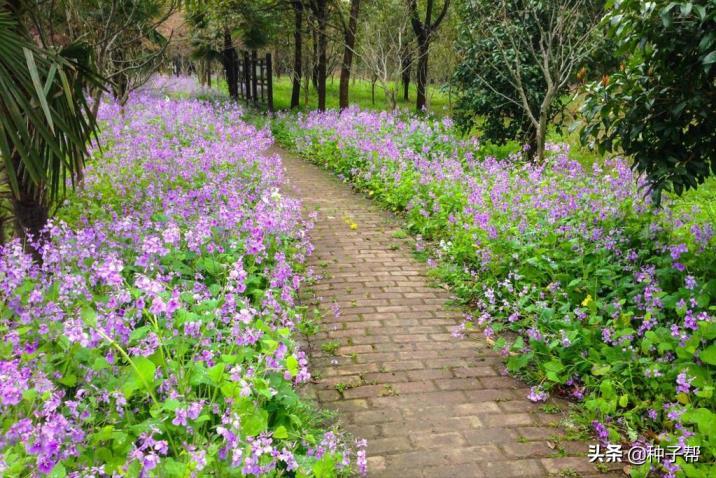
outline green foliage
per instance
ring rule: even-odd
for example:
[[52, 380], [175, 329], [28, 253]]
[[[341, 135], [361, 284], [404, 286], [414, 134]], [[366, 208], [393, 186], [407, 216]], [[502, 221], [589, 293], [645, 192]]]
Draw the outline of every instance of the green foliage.
[[34, 189], [36, 197], [53, 199], [64, 191], [68, 179], [74, 181], [81, 172], [87, 152], [87, 142], [94, 132], [95, 124], [83, 92], [85, 85], [97, 83], [97, 78], [87, 69], [88, 53], [79, 43], [57, 52], [38, 48], [4, 0], [0, 0], [0, 155], [4, 161], [4, 167], [14, 193], [19, 196], [21, 187]]
[[[493, 2], [482, 0], [459, 2], [459, 13], [462, 19], [457, 46], [463, 59], [454, 72], [454, 82], [460, 89], [460, 96], [455, 107], [455, 121], [464, 132], [477, 126], [482, 137], [502, 145], [511, 140], [531, 141], [535, 134], [534, 128], [521, 106], [508, 98], [516, 97], [514, 83], [504, 65], [504, 57], [512, 59], [519, 56], [522, 67], [522, 82], [527, 93], [528, 102], [534, 110], [539, 108], [540, 95], [547, 87], [538, 67], [528, 53], [511, 47], [505, 48], [508, 37], [515, 33], [505, 29], [496, 19], [502, 13], [496, 9]], [[526, 20], [521, 27], [535, 34], [536, 26], [533, 21]], [[550, 118], [554, 118], [557, 109], [550, 111]]]
[[658, 201], [663, 190], [670, 190], [678, 194], [697, 186], [716, 171], [716, 76], [716, 4], [710, 0], [682, 1], [660, 0], [649, 2], [633, 0], [611, 1], [603, 23], [606, 34], [615, 45], [622, 63], [619, 69], [588, 87], [588, 97], [583, 109], [588, 124], [583, 131], [584, 140], [595, 140], [602, 151], [622, 152], [634, 158], [634, 168], [647, 176]]

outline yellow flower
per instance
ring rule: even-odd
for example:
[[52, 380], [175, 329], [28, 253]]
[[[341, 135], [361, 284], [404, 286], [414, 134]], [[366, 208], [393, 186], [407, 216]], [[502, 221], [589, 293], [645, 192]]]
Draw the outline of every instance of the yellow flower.
[[350, 225], [350, 229], [352, 230], [356, 230], [358, 227], [359, 226], [355, 223], [351, 223]]
[[586, 298], [582, 301], [581, 305], [585, 307], [587, 307], [593, 300], [592, 296], [589, 293]]

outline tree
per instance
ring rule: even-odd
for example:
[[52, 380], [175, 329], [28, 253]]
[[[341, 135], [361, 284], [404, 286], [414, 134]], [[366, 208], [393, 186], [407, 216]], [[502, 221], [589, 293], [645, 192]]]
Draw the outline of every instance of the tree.
[[418, 111], [423, 111], [426, 106], [426, 90], [428, 82], [428, 62], [430, 43], [438, 28], [448, 11], [450, 0], [444, 0], [443, 7], [434, 22], [432, 18], [435, 0], [426, 0], [426, 12], [423, 21], [419, 17], [417, 0], [407, 0], [408, 4], [411, 23], [416, 36], [418, 49], [417, 68], [417, 88], [416, 107]]
[[344, 36], [344, 49], [341, 67], [339, 90], [339, 105], [340, 109], [348, 108], [349, 102], [349, 90], [350, 78], [357, 32], [359, 11], [360, 11], [360, 0], [351, 0], [350, 5], [350, 12], [347, 25], [339, 8], [338, 10], [339, 16], [343, 28]]
[[[91, 47], [94, 62], [98, 71], [108, 81], [112, 94], [121, 105], [126, 102], [131, 92], [144, 85], [164, 60], [171, 35], [167, 38], [160, 32], [160, 28], [179, 9], [179, 0], [63, 0], [52, 4], [58, 11], [48, 11], [43, 20], [47, 23], [43, 28], [48, 31], [61, 27], [69, 38], [81, 40]], [[42, 12], [45, 2], [35, 0], [37, 12]], [[94, 103], [98, 105], [102, 89], [96, 89]]]
[[380, 5], [373, 5], [370, 12], [364, 15], [365, 20], [361, 28], [364, 33], [363, 37], [357, 48], [356, 52], [363, 66], [370, 73], [372, 88], [378, 82], [393, 110], [396, 108], [400, 85], [406, 65], [404, 59], [404, 52], [410, 42], [409, 35], [409, 16], [401, 13], [401, 3], [387, 0]]
[[708, 176], [716, 173], [716, 69], [716, 4], [710, 0], [683, 1], [659, 0], [648, 2], [621, 0], [611, 6], [602, 22], [606, 36], [615, 42], [618, 54], [622, 61], [620, 68], [587, 87], [588, 97], [582, 110], [588, 123], [582, 133], [584, 140], [597, 140], [601, 151], [620, 151], [634, 158], [633, 167], [648, 178], [657, 204], [664, 189], [679, 194], [702, 183]]
[[327, 68], [328, 56], [327, 58], [328, 40], [328, 34], [327, 30], [329, 13], [328, 8], [328, 0], [308, 0], [308, 4], [314, 16], [316, 26], [315, 31], [315, 49], [316, 54], [315, 69], [315, 80], [318, 99], [318, 111], [325, 111], [326, 107], [326, 90]]
[[413, 45], [409, 43], [403, 48], [403, 51], [401, 53], [401, 68], [402, 72], [401, 76], [401, 80], [403, 87], [403, 100], [407, 102], [409, 99], [409, 89], [411, 77], [411, 73], [413, 61]]
[[456, 72], [455, 81], [464, 90], [457, 106], [457, 120], [463, 129], [470, 129], [478, 120], [485, 120], [481, 127], [484, 137], [501, 143], [516, 137], [530, 144], [532, 157], [539, 161], [543, 161], [547, 129], [563, 108], [560, 96], [565, 94], [578, 66], [585, 60], [596, 45], [592, 33], [598, 21], [597, 10], [584, 0], [548, 0], [541, 2], [533, 0], [480, 0], [464, 4], [462, 11], [464, 21], [459, 46], [464, 57]]
[[[11, 199], [17, 234], [22, 237], [33, 236], [37, 241], [48, 219], [50, 206], [64, 191], [67, 179], [73, 186], [80, 179], [89, 141], [95, 131], [96, 125], [91, 109], [84, 95], [84, 87], [100, 86], [98, 77], [88, 68], [88, 49], [78, 44], [70, 44], [58, 51], [37, 46], [23, 24], [19, 3], [0, 0], [0, 154], [12, 194]], [[37, 250], [29, 248], [38, 259]]]
[[300, 103], [300, 97], [301, 81], [303, 69], [302, 65], [303, 47], [302, 49], [303, 39], [303, 4], [302, 0], [293, 0], [292, 3], [294, 15], [294, 57], [292, 77], [292, 90], [290, 107], [293, 109], [298, 107]]

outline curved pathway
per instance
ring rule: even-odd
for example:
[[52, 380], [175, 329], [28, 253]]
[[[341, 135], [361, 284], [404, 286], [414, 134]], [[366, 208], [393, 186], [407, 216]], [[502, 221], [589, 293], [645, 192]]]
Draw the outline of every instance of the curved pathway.
[[270, 152], [282, 155], [292, 194], [303, 201], [306, 212], [318, 212], [312, 238], [315, 250], [309, 264], [323, 277], [313, 288], [306, 301], [315, 303], [321, 311], [320, 333], [309, 338], [312, 370], [318, 381], [313, 391], [322, 407], [337, 410], [346, 429], [358, 437], [368, 438], [369, 477], [431, 478], [446, 477], [581, 477], [602, 476], [587, 460], [587, 443], [566, 440], [564, 429], [557, 426], [563, 415], [526, 400], [527, 386], [501, 373], [503, 360], [483, 341], [457, 340], [450, 333], [463, 314], [450, 306], [451, 295], [428, 280], [425, 267], [410, 255], [411, 240], [400, 237], [400, 222], [331, 174], [276, 147]]

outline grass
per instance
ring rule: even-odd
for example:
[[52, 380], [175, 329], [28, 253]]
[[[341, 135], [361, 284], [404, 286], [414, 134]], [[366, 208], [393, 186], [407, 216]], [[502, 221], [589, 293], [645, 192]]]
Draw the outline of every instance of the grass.
[[[349, 91], [349, 101], [351, 105], [355, 104], [364, 109], [380, 111], [389, 110], [391, 106], [378, 82], [375, 88], [375, 103], [372, 97], [370, 80], [357, 79], [351, 80]], [[279, 78], [274, 75], [273, 82], [274, 110], [290, 110], [292, 84], [289, 76], [284, 75]], [[448, 115], [451, 111], [450, 96], [439, 87], [430, 85], [428, 89], [428, 106], [430, 111], [437, 116]], [[330, 77], [327, 81], [326, 106], [329, 109], [337, 109], [339, 96], [339, 81], [337, 77]], [[311, 84], [306, 99], [304, 89], [301, 90], [300, 105], [300, 110], [305, 111], [315, 110], [317, 106], [317, 93]], [[399, 88], [401, 94], [396, 106], [401, 109], [413, 110], [415, 106], [416, 90], [415, 84], [410, 84], [409, 101], [404, 101], [402, 97], [402, 87]], [[226, 82], [220, 78], [217, 87], [220, 91], [227, 92]]]

